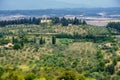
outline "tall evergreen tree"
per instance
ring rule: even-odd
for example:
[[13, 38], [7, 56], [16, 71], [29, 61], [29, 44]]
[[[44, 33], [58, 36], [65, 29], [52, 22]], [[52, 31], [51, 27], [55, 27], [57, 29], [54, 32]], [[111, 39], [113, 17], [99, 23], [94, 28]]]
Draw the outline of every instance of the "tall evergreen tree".
[[67, 20], [63, 17], [61, 20], [62, 27], [63, 26], [68, 26], [68, 20]]
[[39, 43], [40, 45], [43, 44], [43, 38], [41, 36]]
[[76, 25], [80, 24], [79, 23], [79, 20], [75, 17], [74, 21], [73, 19], [73, 24]]
[[56, 37], [54, 35], [52, 38], [52, 44], [56, 44]]
[[84, 19], [82, 24], [85, 25], [87, 24], [85, 20]]

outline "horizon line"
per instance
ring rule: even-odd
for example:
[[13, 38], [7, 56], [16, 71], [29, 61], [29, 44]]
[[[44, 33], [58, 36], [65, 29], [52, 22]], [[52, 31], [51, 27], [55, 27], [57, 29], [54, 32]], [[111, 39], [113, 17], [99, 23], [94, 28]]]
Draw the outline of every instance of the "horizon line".
[[105, 9], [110, 8], [120, 8], [120, 7], [81, 7], [79, 8], [51, 8], [39, 9], [0, 9], [0, 11], [15, 11], [19, 10], [17, 11], [28, 10], [56, 10], [69, 9], [96, 9], [101, 8]]

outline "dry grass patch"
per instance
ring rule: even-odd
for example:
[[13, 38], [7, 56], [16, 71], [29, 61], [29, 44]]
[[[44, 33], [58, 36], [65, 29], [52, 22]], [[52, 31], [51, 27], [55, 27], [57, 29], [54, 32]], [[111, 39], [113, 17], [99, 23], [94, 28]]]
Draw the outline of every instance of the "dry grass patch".
[[67, 50], [78, 52], [77, 51], [80, 53], [87, 54], [91, 53], [89, 54], [92, 54], [96, 53], [95, 43], [94, 45], [92, 42], [91, 42], [76, 42], [70, 45], [69, 46]]

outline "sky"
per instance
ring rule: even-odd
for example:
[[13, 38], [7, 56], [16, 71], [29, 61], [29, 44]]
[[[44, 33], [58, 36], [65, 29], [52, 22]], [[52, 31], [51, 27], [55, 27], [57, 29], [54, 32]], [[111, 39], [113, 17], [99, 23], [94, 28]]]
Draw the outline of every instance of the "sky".
[[57, 9], [62, 8], [87, 8], [106, 7], [104, 8], [109, 7], [120, 7], [120, 0], [0, 0], [0, 10], [26, 10], [31, 9], [29, 10], [34, 9], [54, 9], [59, 8]]

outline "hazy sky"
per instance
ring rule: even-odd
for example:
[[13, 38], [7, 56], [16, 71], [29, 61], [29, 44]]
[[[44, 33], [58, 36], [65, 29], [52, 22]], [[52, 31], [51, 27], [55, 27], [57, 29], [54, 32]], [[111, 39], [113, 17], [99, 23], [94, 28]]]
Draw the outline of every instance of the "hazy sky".
[[48, 9], [53, 8], [51, 9], [58, 8], [79, 8], [83, 7], [81, 8], [86, 7], [120, 7], [119, 4], [120, 6], [120, 0], [0, 0], [0, 10], [8, 10], [23, 9], [46, 9], [50, 8]]

